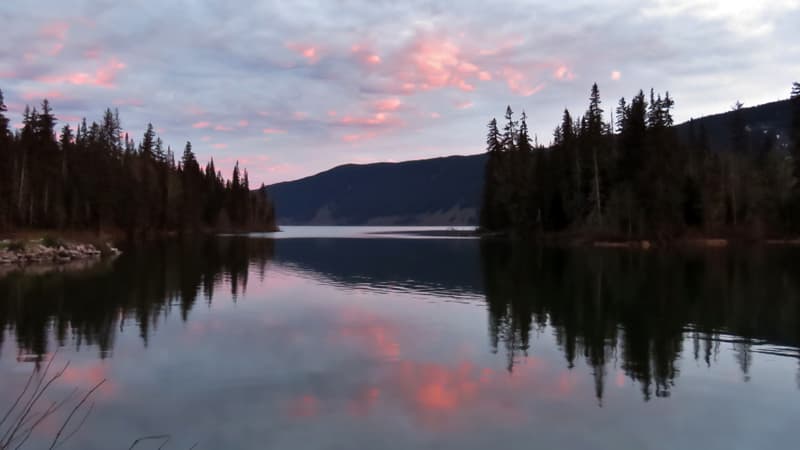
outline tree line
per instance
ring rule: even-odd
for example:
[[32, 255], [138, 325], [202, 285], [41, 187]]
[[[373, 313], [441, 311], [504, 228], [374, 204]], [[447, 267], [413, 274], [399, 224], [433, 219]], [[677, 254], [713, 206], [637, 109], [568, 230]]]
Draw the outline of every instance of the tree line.
[[588, 232], [619, 237], [668, 239], [692, 233], [735, 235], [753, 238], [800, 232], [800, 84], [794, 83], [791, 96], [792, 115], [791, 146], [787, 152], [776, 144], [776, 137], [770, 133], [753, 137], [745, 120], [743, 106], [738, 101], [730, 114], [729, 151], [715, 152], [710, 150], [707, 132], [701, 121], [688, 122], [688, 137], [679, 136], [673, 118], [674, 100], [669, 93], [659, 94], [651, 89], [648, 96], [641, 90], [629, 100], [620, 98], [609, 122], [605, 122], [597, 83], [592, 86], [587, 111], [575, 118], [566, 108], [549, 147], [532, 142], [524, 113], [517, 121], [509, 106], [501, 130], [496, 119], [491, 120], [487, 137], [488, 156], [480, 219], [481, 228], [488, 231], [505, 231], [524, 236], [550, 232]]
[[274, 209], [263, 189], [251, 192], [248, 173], [240, 169], [237, 162], [230, 179], [226, 180], [214, 165], [213, 158], [203, 169], [198, 162], [190, 142], [186, 143], [178, 162], [170, 146], [165, 147], [150, 123], [138, 144], [123, 132], [118, 112], [107, 109], [100, 122], [87, 123], [85, 117], [74, 131], [68, 123], [56, 132], [57, 119], [49, 102], [45, 98], [39, 109], [26, 106], [21, 128], [12, 132], [5, 114], [7, 110], [0, 90], [0, 230], [37, 228], [83, 230], [121, 230], [129, 234], [146, 234], [211, 230], [275, 230]]

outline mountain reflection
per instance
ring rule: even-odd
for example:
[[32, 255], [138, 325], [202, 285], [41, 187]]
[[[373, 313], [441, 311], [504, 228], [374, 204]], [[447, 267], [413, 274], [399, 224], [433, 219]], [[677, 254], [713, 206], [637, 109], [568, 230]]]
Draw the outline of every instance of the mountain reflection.
[[[500, 242], [467, 240], [341, 239], [296, 239], [278, 240], [231, 237], [188, 242], [171, 241], [128, 250], [117, 261], [78, 272], [31, 274], [16, 271], [0, 279], [0, 349], [3, 337], [14, 336], [19, 357], [43, 358], [54, 345], [98, 348], [102, 359], [111, 355], [118, 330], [134, 323], [145, 345], [162, 318], [177, 311], [185, 321], [199, 299], [210, 305], [216, 290], [231, 289], [223, 297], [235, 300], [246, 292], [249, 278], [259, 276], [258, 283], [270, 288], [269, 264], [279, 266], [291, 273], [337, 289], [374, 291], [396, 295], [412, 294], [445, 300], [477, 301], [486, 298], [490, 349], [504, 355], [508, 372], [514, 372], [537, 352], [537, 334], [552, 333], [569, 369], [582, 359], [591, 370], [598, 400], [602, 401], [608, 375], [618, 369], [639, 384], [644, 399], [669, 396], [680, 377], [679, 360], [688, 356], [710, 367], [716, 363], [722, 344], [733, 347], [743, 380], [749, 380], [754, 352], [765, 352], [797, 358], [800, 339], [800, 266], [793, 263], [797, 252], [791, 249], [729, 250], [702, 252], [645, 252], [587, 249], [524, 248]], [[397, 345], [384, 336], [384, 330], [369, 324], [344, 328], [343, 336], [368, 336], [386, 360], [398, 359]], [[455, 384], [469, 387], [490, 375], [470, 367]], [[291, 410], [302, 416], [315, 408], [313, 399], [301, 397]], [[411, 361], [400, 361], [400, 368], [412, 374]], [[431, 397], [426, 399], [447, 407], [447, 398]], [[365, 390], [364, 397], [371, 402], [375, 394]], [[438, 373], [436, 364], [424, 370]]]

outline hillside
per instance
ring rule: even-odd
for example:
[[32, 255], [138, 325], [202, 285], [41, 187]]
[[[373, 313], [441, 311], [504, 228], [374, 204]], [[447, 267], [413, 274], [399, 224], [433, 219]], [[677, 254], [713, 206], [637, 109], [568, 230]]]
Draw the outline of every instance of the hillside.
[[[765, 134], [770, 135], [775, 141], [777, 148], [786, 149], [789, 143], [788, 138], [792, 118], [790, 100], [783, 100], [752, 107], [746, 107], [742, 110], [747, 129], [751, 137], [750, 148], [757, 148], [763, 141]], [[722, 113], [707, 116], [695, 120], [695, 126], [699, 127], [701, 123], [706, 129], [711, 151], [725, 151], [730, 147], [732, 122], [732, 115], [729, 111]], [[677, 126], [679, 134], [683, 139], [687, 139], [689, 134], [690, 122], [686, 122]]]
[[[467, 156], [455, 156], [395, 163], [351, 164], [340, 166], [302, 179], [274, 184], [267, 187], [268, 194], [275, 203], [278, 224], [286, 225], [477, 225], [486, 154]], [[787, 148], [791, 116], [789, 100], [785, 100], [743, 109], [743, 114], [751, 139], [751, 148], [759, 148], [767, 134], [773, 138], [777, 148]], [[725, 151], [729, 146], [732, 121], [731, 111], [694, 120], [695, 129], [705, 126], [710, 148], [714, 151]], [[690, 132], [689, 121], [676, 127], [680, 136], [686, 141]]]
[[299, 180], [267, 186], [268, 193], [275, 203], [279, 224], [285, 225], [300, 224], [329, 225], [449, 225], [476, 224], [480, 195], [482, 189], [485, 155], [455, 156], [397, 163], [381, 163], [361, 165], [348, 164]]

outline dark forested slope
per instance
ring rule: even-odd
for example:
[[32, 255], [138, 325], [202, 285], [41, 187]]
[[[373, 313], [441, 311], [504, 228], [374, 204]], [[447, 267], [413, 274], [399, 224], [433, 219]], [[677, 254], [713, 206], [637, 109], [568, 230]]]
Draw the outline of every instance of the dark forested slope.
[[467, 156], [455, 156], [397, 163], [381, 163], [361, 165], [343, 165], [303, 179], [268, 186], [267, 191], [276, 204], [276, 212], [279, 224], [361, 225], [365, 224], [382, 225], [443, 225], [476, 224], [483, 179], [483, 169], [486, 159], [485, 155]]

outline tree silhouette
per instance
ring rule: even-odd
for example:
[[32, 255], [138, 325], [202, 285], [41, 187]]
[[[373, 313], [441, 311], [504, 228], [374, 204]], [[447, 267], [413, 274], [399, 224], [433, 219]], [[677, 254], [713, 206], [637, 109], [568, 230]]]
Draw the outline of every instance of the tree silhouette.
[[669, 240], [696, 232], [762, 238], [769, 234], [783, 234], [800, 230], [800, 89], [795, 85], [791, 102], [794, 116], [790, 141], [790, 158], [785, 158], [777, 151], [780, 138], [770, 129], [757, 134], [749, 112], [739, 102], [720, 122], [727, 125], [727, 151], [711, 152], [706, 125], [687, 124], [681, 136], [674, 123], [673, 112], [675, 101], [668, 91], [662, 94], [650, 89], [648, 102], [642, 89], [628, 101], [623, 97], [616, 105], [615, 124], [604, 123], [599, 87], [594, 83], [590, 90], [588, 107], [582, 117], [575, 118], [566, 110], [554, 132], [552, 144], [548, 148], [529, 145], [528, 127], [525, 118], [516, 123], [511, 106], [507, 108], [502, 133], [490, 132], [487, 169], [481, 225], [485, 230], [502, 231], [518, 236], [536, 237], [545, 232], [572, 232], [623, 239], [648, 239]]
[[83, 120], [74, 132], [67, 124], [56, 134], [57, 119], [48, 100], [44, 100], [39, 109], [26, 106], [20, 130], [13, 134], [9, 131], [5, 105], [0, 92], [0, 230], [15, 228], [36, 228], [90, 230], [122, 230], [130, 235], [149, 234], [172, 231], [275, 229], [274, 210], [264, 190], [250, 192], [248, 182], [237, 181], [234, 187], [225, 183], [212, 164], [202, 170], [193, 153], [191, 143], [187, 143], [180, 164], [176, 165], [170, 148], [166, 151], [152, 124], [148, 125], [138, 146], [122, 129], [118, 112], [107, 108], [100, 123]]

